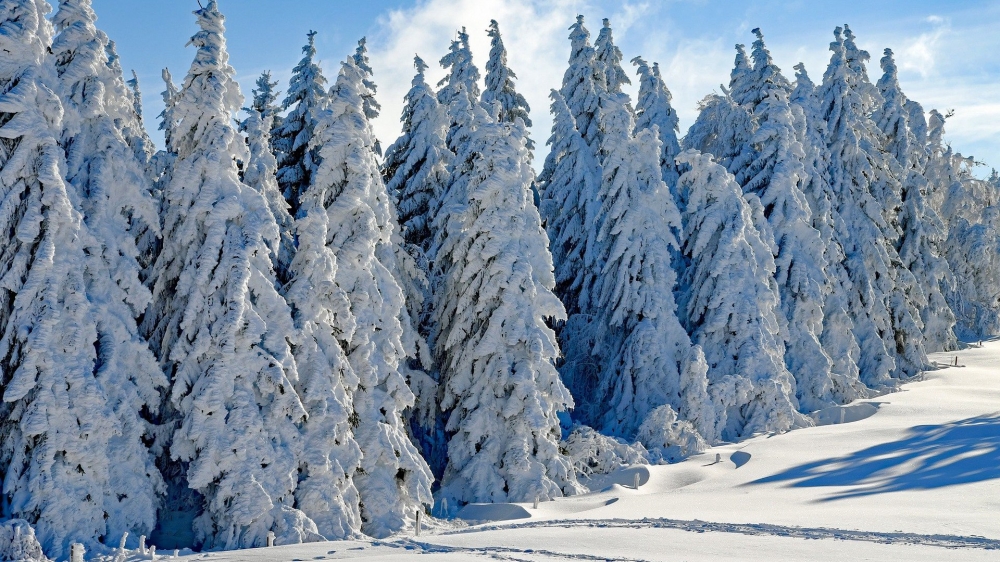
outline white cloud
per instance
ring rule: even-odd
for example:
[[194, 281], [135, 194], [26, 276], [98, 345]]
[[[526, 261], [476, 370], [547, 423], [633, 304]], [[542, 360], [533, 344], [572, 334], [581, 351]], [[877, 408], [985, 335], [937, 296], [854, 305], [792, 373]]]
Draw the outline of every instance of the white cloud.
[[459, 29], [465, 25], [470, 37], [475, 62], [482, 72], [489, 52], [489, 39], [485, 32], [491, 19], [496, 19], [509, 52], [508, 63], [518, 77], [517, 86], [531, 106], [536, 141], [544, 144], [551, 123], [548, 117], [548, 95], [550, 88], [559, 87], [569, 53], [568, 28], [573, 22], [572, 15], [586, 10], [588, 3], [576, 0], [428, 0], [413, 8], [391, 11], [380, 19], [378, 40], [368, 43], [380, 46], [371, 51], [372, 66], [376, 69], [380, 102], [383, 106], [383, 114], [375, 123], [376, 132], [386, 145], [398, 137], [400, 112], [414, 72], [412, 63], [414, 54], [418, 54], [429, 64], [428, 81], [434, 84], [445, 75], [438, 63]]

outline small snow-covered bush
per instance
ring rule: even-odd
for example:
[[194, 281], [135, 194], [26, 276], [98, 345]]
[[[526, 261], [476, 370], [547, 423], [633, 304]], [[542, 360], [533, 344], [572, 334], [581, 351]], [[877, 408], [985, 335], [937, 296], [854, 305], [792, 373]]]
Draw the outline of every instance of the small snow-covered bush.
[[41, 546], [36, 537], [33, 527], [27, 522], [21, 519], [13, 519], [0, 524], [0, 561], [7, 562], [45, 562], [49, 560], [44, 554]]
[[668, 405], [663, 405], [650, 412], [638, 430], [637, 439], [650, 447], [649, 458], [654, 462], [662, 461], [669, 462], [675, 462], [697, 453], [703, 452], [707, 447], [707, 443], [690, 422], [683, 420], [678, 420], [676, 412]]
[[578, 475], [585, 476], [608, 474], [624, 465], [641, 464], [649, 464], [649, 454], [641, 443], [629, 444], [621, 439], [604, 435], [588, 426], [577, 426], [569, 436], [561, 444], [567, 457], [571, 459], [574, 469]]

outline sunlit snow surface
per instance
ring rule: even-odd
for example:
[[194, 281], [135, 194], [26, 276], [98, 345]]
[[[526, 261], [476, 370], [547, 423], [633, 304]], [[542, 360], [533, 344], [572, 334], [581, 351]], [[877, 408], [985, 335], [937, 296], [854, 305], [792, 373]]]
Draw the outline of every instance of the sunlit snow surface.
[[[901, 391], [869, 401], [878, 407], [849, 406], [842, 425], [837, 412], [823, 412], [820, 426], [713, 448], [682, 463], [623, 472], [593, 486], [595, 493], [539, 504], [519, 504], [531, 517], [474, 524], [435, 521], [416, 538], [411, 531], [386, 541], [318, 543], [219, 553], [181, 555], [185, 562], [329, 560], [339, 559], [506, 560], [759, 560], [768, 562], [810, 560], [997, 560], [1000, 556], [1000, 386], [1000, 340], [959, 352], [931, 355], [932, 361], [951, 365], [957, 355], [959, 366], [928, 372], [922, 381], [905, 385]], [[508, 519], [513, 506], [497, 506], [498, 519]], [[488, 517], [489, 508], [479, 508], [477, 517]], [[639, 490], [633, 489], [634, 474], [640, 474]], [[159, 552], [157, 559], [170, 559], [172, 552]], [[133, 555], [128, 560], [149, 560], [149, 556]]]

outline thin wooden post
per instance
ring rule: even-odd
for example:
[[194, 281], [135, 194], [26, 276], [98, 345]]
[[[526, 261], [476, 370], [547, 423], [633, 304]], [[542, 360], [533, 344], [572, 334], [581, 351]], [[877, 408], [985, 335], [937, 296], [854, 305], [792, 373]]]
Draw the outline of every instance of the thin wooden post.
[[715, 463], [721, 463], [722, 461], [721, 454], [719, 453], [716, 454]]
[[845, 421], [845, 408], [841, 407], [840, 410], [840, 424], [843, 424]]
[[141, 534], [140, 539], [140, 544], [139, 548], [140, 552], [143, 556], [147, 554], [146, 541], [146, 536]]
[[640, 479], [640, 475], [637, 471], [634, 475], [633, 484], [634, 489], [638, 490], [639, 489]]
[[534, 499], [533, 507], [534, 509], [538, 509], [540, 499], [538, 495], [536, 495]]
[[267, 547], [273, 547], [275, 544], [275, 534], [273, 531], [269, 531], [267, 535]]
[[415, 536], [420, 536], [421, 530], [421, 517], [422, 513], [419, 507], [416, 513], [415, 524]]
[[78, 543], [72, 543], [70, 549], [70, 558], [71, 562], [84, 562], [84, 558], [85, 550], [83, 545]]
[[150, 552], [151, 560], [153, 561], [157, 560], [156, 555], [156, 549], [155, 545], [151, 545], [153, 546], [150, 546]]

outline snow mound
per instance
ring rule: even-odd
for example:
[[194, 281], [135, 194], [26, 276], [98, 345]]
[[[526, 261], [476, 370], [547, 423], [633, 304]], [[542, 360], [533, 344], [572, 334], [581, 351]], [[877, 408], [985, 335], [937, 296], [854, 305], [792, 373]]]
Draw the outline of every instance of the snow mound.
[[40, 544], [31, 525], [22, 519], [15, 519], [4, 522], [0, 527], [0, 561], [7, 562], [45, 562], [49, 560], [44, 554]]
[[505, 521], [530, 518], [530, 513], [523, 507], [517, 504], [505, 503], [470, 503], [461, 509], [457, 515], [457, 518], [467, 521], [474, 522], [486, 522]]
[[811, 414], [814, 421], [817, 426], [829, 425], [856, 422], [873, 416], [878, 410], [882, 403], [874, 402], [863, 402], [842, 406], [835, 406], [819, 410]]

